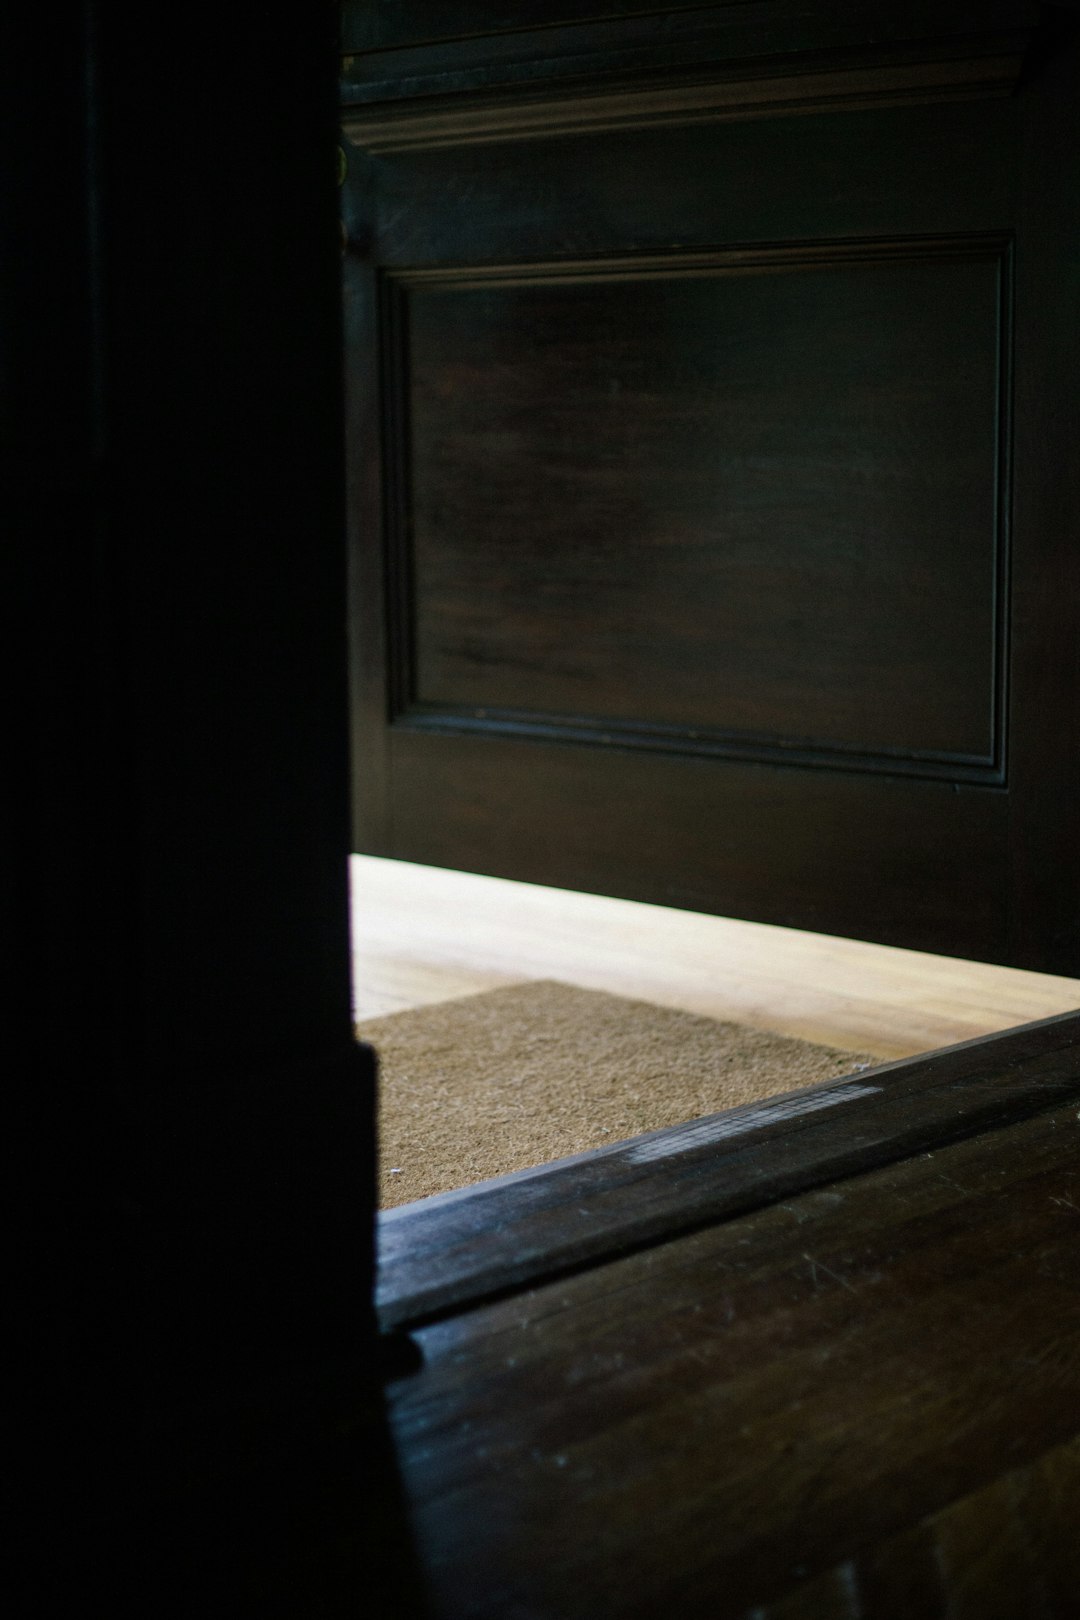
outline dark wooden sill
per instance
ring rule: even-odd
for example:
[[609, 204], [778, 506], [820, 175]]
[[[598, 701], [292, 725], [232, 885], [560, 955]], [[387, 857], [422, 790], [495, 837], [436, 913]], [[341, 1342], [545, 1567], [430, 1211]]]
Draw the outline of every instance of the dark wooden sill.
[[805, 1192], [975, 1135], [1009, 1126], [1080, 1095], [1080, 1011], [861, 1072], [829, 1084], [797, 1091], [388, 1211], [379, 1215], [377, 1305], [383, 1329], [417, 1326], [551, 1278], [594, 1266]]

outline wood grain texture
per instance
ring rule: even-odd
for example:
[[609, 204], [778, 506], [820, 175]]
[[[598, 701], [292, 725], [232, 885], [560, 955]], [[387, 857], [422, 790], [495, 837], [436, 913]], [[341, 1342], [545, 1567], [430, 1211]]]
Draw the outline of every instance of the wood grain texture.
[[566, 889], [617, 895], [653, 904], [716, 911], [723, 915], [994, 961], [1003, 955], [1008, 906], [999, 879], [1008, 858], [1007, 801], [1001, 791], [916, 778], [729, 759], [718, 761], [601, 744], [591, 747], [472, 735], [447, 736], [389, 728], [392, 794], [390, 854], [434, 866], [456, 867]]
[[410, 537], [400, 582], [411, 689], [400, 695], [398, 724], [474, 727], [497, 735], [542, 725], [545, 735], [645, 747], [824, 762], [1000, 781], [1001, 588], [1006, 567], [998, 443], [1007, 430], [1008, 240], [964, 237], [829, 244], [399, 275], [402, 393], [409, 485], [394, 502]]
[[[636, 1617], [771, 1614], [817, 1616], [1045, 1614], [1066, 1620], [1075, 1563], [1076, 1464], [1072, 1445], [1080, 1427], [1080, 1164], [1075, 1106], [847, 1181], [420, 1331], [423, 1371], [392, 1386], [389, 1405], [415, 1547], [434, 1616]], [[1017, 1545], [1040, 1502], [1048, 1506], [1036, 1543], [1010, 1571], [1001, 1545]], [[1007, 1608], [1031, 1568], [1043, 1609]], [[1009, 1574], [996, 1608], [994, 1567]], [[882, 1587], [892, 1587], [893, 1610], [875, 1606]], [[906, 1585], [890, 1586], [899, 1565]]]
[[1080, 1096], [1080, 1014], [1071, 1014], [947, 1050], [715, 1114], [625, 1142], [382, 1212], [378, 1219], [378, 1304], [383, 1324], [391, 1327], [425, 1320], [542, 1278], [606, 1262], [614, 1256], [898, 1159], [1011, 1123], [1066, 1097]]
[[365, 856], [352, 859], [353, 979], [357, 1017], [368, 1017], [529, 979], [553, 978], [851, 1050], [872, 1052], [883, 1060], [904, 1057], [1080, 1007], [1080, 981], [679, 910]]
[[[881, 237], [997, 232], [1010, 227], [1015, 211], [1019, 101], [993, 102], [819, 116], [813, 119], [744, 121], [704, 129], [676, 127], [559, 138], [555, 140], [374, 156], [367, 239], [358, 243], [351, 264], [413, 270], [582, 259], [612, 255], [762, 246]], [[952, 152], [952, 167], [942, 167], [941, 152]], [[762, 176], [781, 176], [783, 183], [762, 184]]]
[[917, 1526], [889, 1537], [821, 1575], [801, 1580], [796, 1589], [775, 1602], [749, 1610], [744, 1620], [925, 1620], [946, 1615], [957, 1620], [1013, 1620], [1028, 1615], [1065, 1620], [1074, 1610], [1080, 1579], [1076, 1518], [1080, 1500], [1080, 1440], [1074, 1438], [923, 1519]]

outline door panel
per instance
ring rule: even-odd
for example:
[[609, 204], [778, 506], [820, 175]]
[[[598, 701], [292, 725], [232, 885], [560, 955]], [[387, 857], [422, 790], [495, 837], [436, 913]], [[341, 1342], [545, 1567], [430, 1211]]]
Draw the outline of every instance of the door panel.
[[402, 694], [401, 714], [515, 734], [543, 719], [550, 736], [591, 729], [631, 746], [777, 757], [784, 748], [937, 774], [999, 770], [997, 585], [1003, 561], [998, 447], [1006, 243], [975, 238], [618, 259], [481, 274], [473, 270], [395, 275], [406, 341], [396, 359], [409, 437], [409, 474], [398, 505], [407, 528], [411, 689]]
[[[396, 103], [392, 127], [361, 108], [345, 127], [371, 148], [349, 154], [353, 244], [347, 267], [358, 849], [1068, 973], [1080, 970], [1074, 873], [1048, 884], [1038, 851], [1057, 848], [1034, 804], [1059, 818], [1075, 783], [1068, 638], [1077, 628], [1075, 564], [1052, 592], [1040, 573], [1047, 557], [1065, 560], [1055, 518], [1038, 499], [1049, 475], [1046, 446], [1075, 386], [1054, 363], [1055, 346], [1076, 344], [1076, 315], [1063, 310], [1054, 328], [1032, 308], [1064, 255], [1029, 192], [1040, 124], [1064, 97], [1045, 75], [1007, 98], [941, 99], [941, 86], [898, 108], [883, 92], [806, 116], [662, 118], [652, 110], [631, 126], [545, 133], [536, 113], [515, 130], [513, 91], [458, 116], [458, 135], [424, 136]], [[1041, 441], [1013, 419], [1018, 378], [1057, 404]], [[1030, 670], [1040, 622], [1051, 673], [1036, 704]], [[1061, 713], [1061, 743], [1047, 747], [1045, 704]], [[1076, 475], [1054, 470], [1062, 499], [1076, 503]]]

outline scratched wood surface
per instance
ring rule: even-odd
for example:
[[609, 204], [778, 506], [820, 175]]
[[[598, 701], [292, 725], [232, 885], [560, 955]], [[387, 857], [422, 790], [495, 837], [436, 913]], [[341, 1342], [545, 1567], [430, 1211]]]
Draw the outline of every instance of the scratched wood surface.
[[1035, 1615], [1061, 1620], [1076, 1613], [1080, 1408], [1080, 1121], [1076, 1104], [844, 1181], [418, 1330], [423, 1370], [391, 1385], [388, 1404], [413, 1548], [433, 1619], [651, 1620], [670, 1612], [685, 1620], [890, 1620], [894, 1615], [984, 1620]]
[[1070, 1014], [853, 1076], [717, 1114], [565, 1160], [382, 1212], [378, 1219], [377, 1301], [384, 1326], [399, 1326], [583, 1264], [594, 1264], [640, 1246], [897, 1159], [1040, 1112], [1054, 1101], [1080, 1095], [1080, 1014]]

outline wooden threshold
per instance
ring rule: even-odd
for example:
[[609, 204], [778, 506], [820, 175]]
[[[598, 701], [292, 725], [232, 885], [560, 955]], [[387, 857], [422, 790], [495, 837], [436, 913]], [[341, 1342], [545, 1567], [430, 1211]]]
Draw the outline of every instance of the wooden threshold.
[[1080, 1095], [1080, 1013], [1068, 1013], [865, 1071], [840, 1081], [804, 1089], [384, 1212], [378, 1218], [377, 1308], [383, 1329], [412, 1328], [542, 1281], [588, 1268], [808, 1191], [969, 1137], [1015, 1124]]

